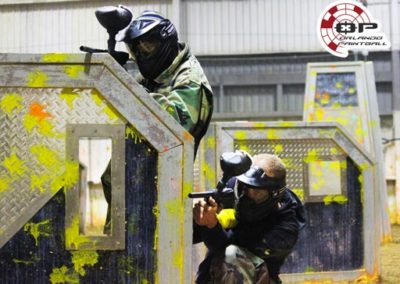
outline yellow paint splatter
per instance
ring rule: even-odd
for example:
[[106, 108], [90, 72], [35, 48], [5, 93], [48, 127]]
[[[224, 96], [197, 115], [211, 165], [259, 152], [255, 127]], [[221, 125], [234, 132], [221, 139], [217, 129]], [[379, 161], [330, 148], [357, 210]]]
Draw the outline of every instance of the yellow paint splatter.
[[12, 175], [18, 175], [20, 176], [24, 174], [27, 169], [24, 162], [20, 159], [18, 157], [15, 153], [12, 153], [10, 156], [5, 158], [2, 164], [9, 172]]
[[275, 154], [278, 154], [282, 152], [283, 150], [283, 146], [282, 144], [278, 144], [274, 146], [274, 147]]
[[348, 202], [348, 200], [346, 196], [340, 195], [326, 195], [323, 200], [326, 206], [332, 203], [344, 204]]
[[73, 108], [73, 104], [76, 99], [81, 95], [79, 94], [74, 92], [70, 89], [63, 89], [60, 95], [60, 98], [66, 102], [70, 109], [71, 111]]
[[172, 200], [164, 202], [164, 206], [169, 214], [177, 218], [181, 219], [184, 213], [184, 210], [183, 205], [180, 198], [177, 198]]
[[62, 166], [63, 162], [63, 160], [58, 154], [58, 153], [51, 149], [50, 149], [44, 145], [42, 145], [38, 144], [38, 145], [31, 146], [30, 151], [39, 163], [44, 166], [48, 169], [58, 169]]
[[285, 127], [292, 127], [296, 125], [297, 123], [293, 121], [282, 121], [278, 123], [280, 125], [278, 126]]
[[206, 177], [207, 181], [207, 182], [209, 185], [213, 185], [217, 182], [216, 179], [216, 173], [214, 169], [207, 163], [206, 163], [202, 165], [202, 175]]
[[154, 237], [153, 249], [156, 250], [157, 248], [158, 243], [159, 229], [159, 213], [160, 215], [158, 204], [157, 204], [152, 208], [152, 212], [155, 217], [156, 223], [156, 228], [155, 232]]
[[84, 66], [82, 65], [69, 65], [64, 67], [64, 71], [69, 77], [73, 78], [77, 78], [80, 74], [84, 72]]
[[32, 191], [36, 189], [37, 189], [42, 193], [46, 191], [45, 183], [46, 184], [52, 178], [48, 175], [31, 175], [31, 184], [30, 182], [31, 189]]
[[266, 135], [267, 139], [278, 139], [280, 138], [278, 134], [277, 135], [277, 131], [273, 129], [268, 129]]
[[323, 121], [324, 119], [325, 114], [325, 110], [322, 108], [317, 108], [315, 111], [316, 122], [317, 121]]
[[247, 133], [244, 131], [235, 131], [234, 134], [234, 138], [237, 140], [245, 140], [247, 137]]
[[92, 92], [92, 96], [93, 100], [96, 104], [96, 105], [100, 106], [104, 101], [104, 100], [100, 94], [97, 90], [93, 89]]
[[247, 144], [243, 141], [239, 141], [241, 140], [237, 141], [238, 142], [238, 146], [239, 150], [243, 151], [247, 153], [250, 153], [251, 151]]
[[48, 76], [43, 72], [39, 69], [36, 69], [36, 70], [28, 74], [27, 82], [27, 86], [30, 87], [46, 87], [46, 83], [48, 79]]
[[34, 237], [36, 246], [38, 246], [38, 240], [40, 236], [44, 236], [46, 237], [50, 236], [51, 232], [51, 227], [50, 220], [44, 220], [44, 221], [37, 223], [29, 222], [31, 223], [26, 223], [24, 226], [24, 232], [26, 232], [30, 234]]
[[84, 235], [79, 234], [79, 216], [75, 216], [72, 221], [71, 225], [66, 228], [65, 233], [66, 243], [67, 247], [72, 247], [70, 248], [78, 249], [83, 248], [83, 246], [87, 244], [92, 244], [96, 242], [92, 240], [88, 237]]
[[340, 124], [345, 126], [349, 124], [349, 123], [348, 119], [342, 117], [338, 117], [336, 120], [336, 122]]
[[50, 282], [53, 284], [61, 284], [65, 283], [74, 284], [79, 284], [79, 276], [76, 272], [69, 270], [65, 265], [59, 268], [54, 268], [51, 274], [50, 275]]
[[54, 138], [61, 139], [65, 137], [65, 134], [57, 132], [54, 129], [54, 125], [50, 122], [46, 120], [40, 120], [40, 118], [33, 116], [29, 114], [26, 114], [23, 119], [23, 124], [28, 133], [32, 133], [32, 131], [36, 128], [38, 133], [44, 136]]
[[48, 54], [44, 54], [42, 58], [43, 61], [46, 62], [50, 62], [48, 63], [55, 62], [64, 62], [69, 58], [68, 54], [58, 53], [50, 53]]
[[183, 187], [183, 195], [184, 197], [188, 196], [189, 193], [193, 191], [193, 183], [191, 182], [184, 182]]
[[74, 266], [74, 270], [82, 276], [86, 276], [86, 270], [85, 272], [84, 266], [88, 265], [89, 266], [94, 266], [98, 261], [99, 256], [97, 252], [95, 251], [89, 251], [82, 250], [78, 251], [73, 251], [71, 252], [72, 256], [72, 262]]
[[206, 147], [209, 149], [215, 149], [216, 143], [215, 139], [212, 137], [207, 137], [206, 140]]
[[3, 174], [0, 177], [0, 193], [6, 191], [9, 187], [9, 186], [12, 181], [11, 177], [7, 175]]
[[0, 102], [0, 107], [3, 112], [7, 115], [11, 117], [13, 115], [14, 109], [16, 114], [18, 114], [21, 110], [23, 108], [22, 104], [23, 100], [23, 98], [20, 94], [16, 93], [6, 93], [2, 98]]
[[77, 161], [67, 160], [66, 163], [66, 167], [64, 184], [65, 188], [71, 188], [77, 184], [79, 179], [79, 164]]
[[318, 153], [317, 149], [310, 149], [306, 157], [303, 158], [304, 162], [308, 163], [310, 162], [319, 160], [318, 157]]
[[125, 134], [125, 139], [131, 138], [132, 139], [133, 139], [135, 144], [141, 143], [141, 142], [145, 140], [143, 136], [131, 125], [130, 124], [126, 127]]
[[173, 265], [178, 268], [181, 269], [183, 266], [183, 251], [180, 249], [178, 249], [174, 251], [173, 256]]
[[330, 149], [331, 156], [332, 155], [337, 155], [338, 153], [338, 152], [337, 148], [333, 147]]

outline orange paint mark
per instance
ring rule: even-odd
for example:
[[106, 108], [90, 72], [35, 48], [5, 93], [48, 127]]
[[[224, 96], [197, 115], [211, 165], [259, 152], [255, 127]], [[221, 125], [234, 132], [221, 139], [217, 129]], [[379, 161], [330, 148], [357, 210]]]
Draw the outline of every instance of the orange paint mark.
[[29, 110], [29, 114], [32, 116], [36, 117], [41, 121], [47, 118], [52, 118], [53, 116], [49, 113], [44, 110], [45, 108], [46, 107], [36, 102], [32, 104], [31, 103]]
[[185, 131], [183, 133], [183, 137], [185, 141], [192, 141], [193, 139], [193, 137], [189, 132]]

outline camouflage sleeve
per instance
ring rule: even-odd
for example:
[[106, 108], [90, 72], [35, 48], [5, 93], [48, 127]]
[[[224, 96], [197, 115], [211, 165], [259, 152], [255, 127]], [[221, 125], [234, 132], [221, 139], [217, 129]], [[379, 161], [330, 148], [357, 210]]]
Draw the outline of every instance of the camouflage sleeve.
[[191, 132], [196, 124], [198, 119], [200, 105], [201, 93], [201, 85], [191, 81], [190, 80], [187, 84], [178, 86], [173, 88], [172, 91], [165, 95], [160, 93], [151, 93], [151, 96], [159, 103], [161, 107], [174, 117], [174, 119], [180, 123], [187, 131]]

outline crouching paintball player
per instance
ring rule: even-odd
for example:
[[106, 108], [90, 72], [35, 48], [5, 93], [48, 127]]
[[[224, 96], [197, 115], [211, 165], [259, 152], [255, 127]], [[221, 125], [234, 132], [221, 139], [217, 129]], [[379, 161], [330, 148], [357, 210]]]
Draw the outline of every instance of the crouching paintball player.
[[196, 278], [196, 283], [258, 283], [269, 284], [282, 283], [279, 277], [280, 269], [285, 259], [291, 252], [298, 238], [299, 232], [305, 225], [304, 209], [299, 199], [291, 190], [286, 187], [286, 169], [283, 163], [277, 156], [268, 154], [261, 154], [253, 157], [251, 167], [243, 174], [231, 179], [227, 184], [234, 188], [235, 198], [235, 204], [233, 209], [222, 209], [212, 197], [208, 198], [207, 202], [202, 200], [196, 203], [193, 209], [194, 227], [194, 243], [204, 242], [208, 249], [205, 259], [199, 266]]

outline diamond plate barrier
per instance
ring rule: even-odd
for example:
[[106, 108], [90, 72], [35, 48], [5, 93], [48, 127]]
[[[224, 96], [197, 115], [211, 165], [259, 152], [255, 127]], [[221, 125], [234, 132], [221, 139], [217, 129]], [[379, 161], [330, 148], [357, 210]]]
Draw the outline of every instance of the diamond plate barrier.
[[[193, 139], [169, 114], [165, 112], [129, 74], [107, 54], [89, 55], [65, 54], [0, 54], [0, 279], [26, 283], [32, 280], [57, 283], [61, 279], [73, 283], [96, 283], [101, 279], [107, 283], [191, 283], [191, 247], [192, 229], [191, 202], [185, 198], [192, 189], [193, 169]], [[118, 222], [112, 223], [112, 228], [119, 226], [114, 232], [124, 237], [112, 236], [114, 242], [120, 242], [115, 246], [100, 246], [108, 236], [88, 236], [79, 231], [80, 224], [79, 165], [77, 139], [91, 137], [111, 138], [113, 151], [119, 151], [111, 162], [112, 169], [118, 169], [111, 174], [112, 196], [111, 204], [112, 216], [117, 216]], [[123, 177], [121, 182], [114, 184], [115, 176]]]
[[[287, 177], [288, 186], [303, 200], [307, 214], [307, 225], [301, 232], [296, 248], [287, 259], [282, 269], [282, 278], [284, 283], [303, 283], [303, 281], [353, 281], [358, 279], [373, 278], [379, 274], [379, 219], [374, 213], [377, 202], [375, 192], [376, 165], [374, 159], [337, 123], [283, 122], [223, 122], [212, 124], [200, 148], [201, 155], [198, 159], [199, 174], [197, 187], [202, 191], [214, 187], [222, 173], [219, 167], [219, 157], [223, 152], [241, 149], [253, 155], [263, 153], [277, 154], [284, 162], [288, 170]], [[334, 188], [335, 194], [321, 190], [322, 194], [318, 194], [318, 188], [314, 190], [312, 181], [327, 188], [331, 183], [343, 189]], [[328, 165], [324, 172], [319, 169], [321, 165]], [[198, 264], [202, 259], [194, 258], [194, 264]], [[331, 172], [336, 172], [338, 177], [333, 176]], [[335, 184], [331, 177], [337, 179]]]

